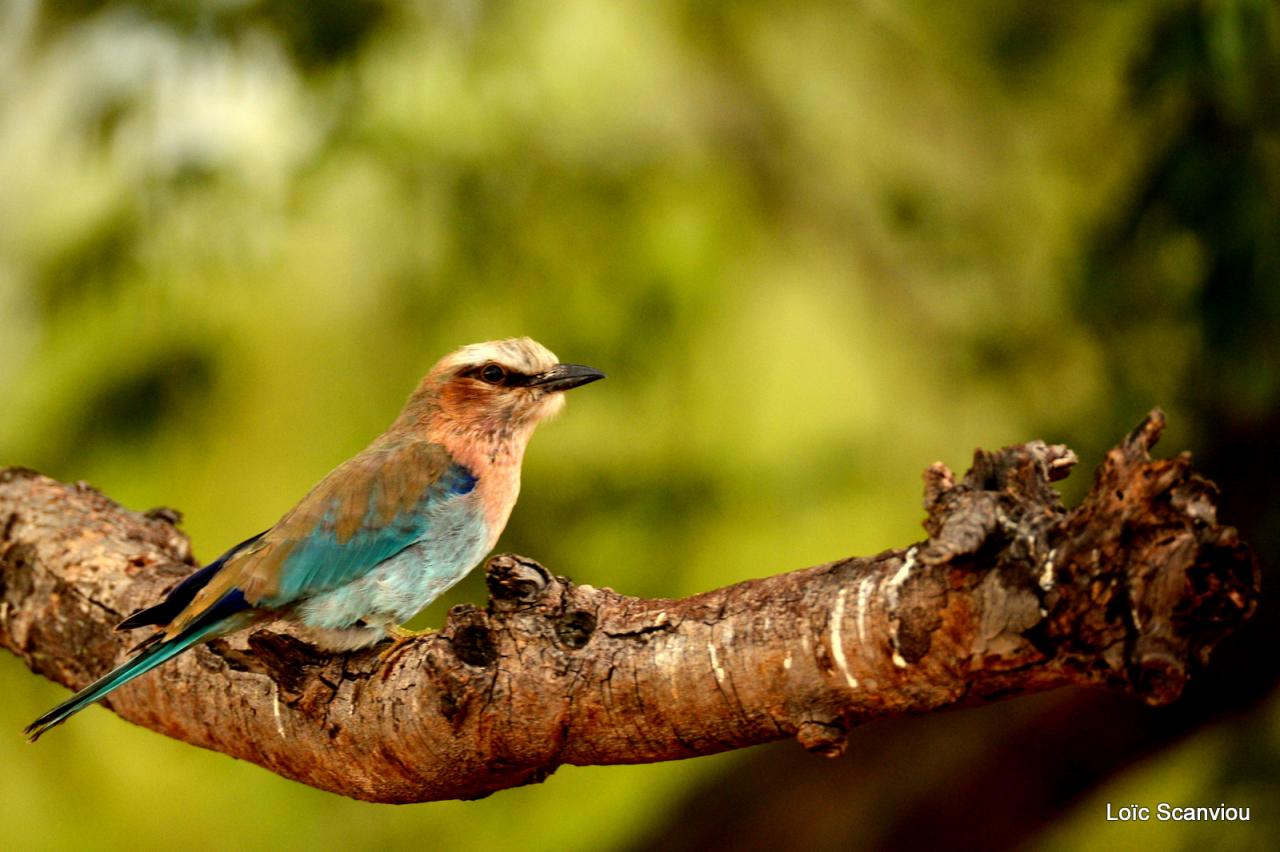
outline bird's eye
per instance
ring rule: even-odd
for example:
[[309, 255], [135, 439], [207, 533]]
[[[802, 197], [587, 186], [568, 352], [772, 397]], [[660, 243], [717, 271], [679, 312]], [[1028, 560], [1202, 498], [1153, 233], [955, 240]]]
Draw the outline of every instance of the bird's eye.
[[491, 363], [484, 366], [480, 371], [480, 375], [483, 380], [491, 384], [500, 384], [506, 377], [506, 371], [497, 364]]

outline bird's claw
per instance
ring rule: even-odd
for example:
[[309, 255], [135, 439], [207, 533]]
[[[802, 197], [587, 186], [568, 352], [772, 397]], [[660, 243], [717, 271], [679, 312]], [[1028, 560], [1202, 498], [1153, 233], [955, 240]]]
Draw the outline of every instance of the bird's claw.
[[379, 655], [380, 664], [384, 669], [384, 677], [392, 662], [404, 652], [413, 640], [435, 634], [437, 631], [433, 629], [427, 629], [419, 631], [411, 630], [395, 624], [386, 629], [391, 643]]

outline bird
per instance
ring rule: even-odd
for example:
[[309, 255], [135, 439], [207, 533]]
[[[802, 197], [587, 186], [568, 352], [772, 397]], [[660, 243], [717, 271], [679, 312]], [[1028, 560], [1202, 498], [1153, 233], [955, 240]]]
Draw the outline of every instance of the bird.
[[338, 652], [359, 649], [389, 638], [398, 644], [418, 634], [399, 626], [467, 575], [495, 545], [519, 496], [522, 457], [537, 424], [562, 410], [565, 391], [605, 378], [598, 369], [561, 362], [547, 348], [526, 336], [467, 345], [443, 357], [423, 378], [389, 428], [362, 451], [330, 472], [271, 528], [240, 543], [178, 583], [159, 602], [126, 618], [116, 629], [152, 628], [153, 632], [133, 649], [131, 657], [31, 723], [24, 731], [30, 741], [130, 681], [204, 641], [279, 618], [293, 624], [321, 649]]

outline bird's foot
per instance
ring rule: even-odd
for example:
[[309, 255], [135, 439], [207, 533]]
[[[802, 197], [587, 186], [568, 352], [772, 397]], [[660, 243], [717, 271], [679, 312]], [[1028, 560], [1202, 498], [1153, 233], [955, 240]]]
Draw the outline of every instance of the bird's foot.
[[390, 625], [387, 629], [387, 633], [390, 640], [390, 645], [380, 653], [379, 658], [384, 669], [389, 667], [391, 662], [401, 654], [414, 639], [432, 635], [438, 631], [431, 629], [416, 631], [397, 625]]

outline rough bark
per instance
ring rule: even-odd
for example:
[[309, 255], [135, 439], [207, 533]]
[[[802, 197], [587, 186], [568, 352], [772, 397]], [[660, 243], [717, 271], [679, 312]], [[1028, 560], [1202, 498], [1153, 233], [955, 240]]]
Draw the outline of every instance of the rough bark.
[[[455, 606], [439, 634], [415, 641], [382, 662], [377, 649], [342, 655], [323, 655], [284, 631], [263, 630], [200, 647], [119, 690], [106, 703], [125, 719], [188, 742], [236, 756], [316, 787], [375, 802], [409, 802], [472, 797], [545, 778], [558, 766], [647, 762], [697, 756], [793, 736], [818, 754], [839, 755], [849, 727], [872, 718], [967, 705], [1073, 684], [1127, 689], [1154, 704], [1172, 701], [1218, 640], [1251, 613], [1257, 596], [1257, 565], [1232, 528], [1216, 523], [1214, 485], [1193, 473], [1188, 456], [1152, 461], [1148, 454], [1164, 422], [1157, 410], [1108, 455], [1085, 502], [1067, 512], [1049, 482], [1065, 477], [1076, 457], [1065, 447], [1033, 442], [990, 453], [979, 450], [962, 482], [939, 463], [925, 471], [926, 542], [743, 583], [680, 600], [645, 600], [573, 583], [520, 556], [500, 555], [488, 563], [489, 607]], [[192, 566], [189, 547], [169, 512], [131, 513], [83, 484], [67, 486], [21, 468], [0, 472], [0, 642], [40, 674], [75, 688], [120, 660], [136, 638], [112, 630], [121, 617], [153, 601]]]

